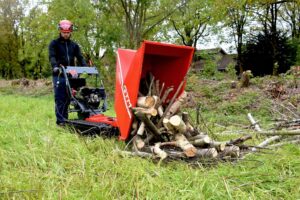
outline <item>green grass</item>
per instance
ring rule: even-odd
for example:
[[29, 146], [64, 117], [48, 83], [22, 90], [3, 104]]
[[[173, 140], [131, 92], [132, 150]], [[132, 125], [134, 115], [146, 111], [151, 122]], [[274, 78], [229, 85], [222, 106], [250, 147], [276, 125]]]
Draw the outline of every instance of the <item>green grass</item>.
[[234, 163], [221, 163], [215, 166], [207, 167], [200, 165], [196, 167], [181, 162], [157, 163], [150, 160], [133, 157], [123, 157], [116, 153], [115, 149], [124, 149], [126, 144], [116, 139], [110, 139], [81, 137], [65, 129], [55, 127], [53, 95], [15, 95], [8, 92], [0, 92], [0, 185], [0, 199], [133, 199], [253, 199], [300, 199], [300, 147], [291, 145], [275, 151], [269, 151], [265, 154], [250, 155], [247, 159]]

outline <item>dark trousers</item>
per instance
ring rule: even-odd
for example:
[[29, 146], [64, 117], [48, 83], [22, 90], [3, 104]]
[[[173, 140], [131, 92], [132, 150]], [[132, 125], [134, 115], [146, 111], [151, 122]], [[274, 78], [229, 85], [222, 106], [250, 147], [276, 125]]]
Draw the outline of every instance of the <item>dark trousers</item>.
[[55, 103], [55, 107], [56, 123], [59, 124], [64, 123], [67, 118], [68, 120], [68, 109], [70, 102], [70, 98], [66, 87], [65, 78], [63, 77], [53, 76], [54, 93]]

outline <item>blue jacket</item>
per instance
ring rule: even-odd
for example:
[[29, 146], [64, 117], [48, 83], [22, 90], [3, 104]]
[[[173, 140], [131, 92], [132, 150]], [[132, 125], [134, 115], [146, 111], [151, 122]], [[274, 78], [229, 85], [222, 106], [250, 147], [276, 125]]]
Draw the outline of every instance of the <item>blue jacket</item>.
[[[49, 59], [53, 70], [54, 67], [59, 67], [60, 65], [67, 66], [75, 66], [75, 58], [76, 56], [77, 65], [82, 66], [87, 66], [86, 62], [81, 53], [79, 45], [71, 40], [65, 40], [64, 38], [60, 37], [51, 42], [49, 46]], [[58, 74], [53, 73], [54, 76]]]

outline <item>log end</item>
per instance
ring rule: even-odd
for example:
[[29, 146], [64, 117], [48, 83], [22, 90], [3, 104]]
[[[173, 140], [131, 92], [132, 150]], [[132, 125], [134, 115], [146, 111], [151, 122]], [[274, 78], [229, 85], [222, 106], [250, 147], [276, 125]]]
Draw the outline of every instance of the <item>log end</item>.
[[220, 143], [218, 147], [216, 148], [220, 151], [224, 151], [225, 147], [226, 147], [226, 143]]
[[195, 147], [192, 147], [188, 148], [184, 150], [184, 154], [188, 157], [195, 157], [196, 153], [197, 153], [197, 149]]

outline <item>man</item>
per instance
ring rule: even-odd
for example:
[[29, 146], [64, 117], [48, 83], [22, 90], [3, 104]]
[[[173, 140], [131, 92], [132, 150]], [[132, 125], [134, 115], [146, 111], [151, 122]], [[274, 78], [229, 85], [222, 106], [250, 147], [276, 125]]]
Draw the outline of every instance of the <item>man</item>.
[[60, 70], [61, 67], [71, 66], [75, 66], [75, 57], [79, 66], [87, 66], [86, 62], [81, 53], [79, 45], [70, 39], [73, 29], [73, 24], [68, 20], [63, 20], [59, 22], [58, 28], [60, 32], [59, 37], [51, 42], [49, 46], [49, 58], [52, 68], [53, 80], [54, 90], [55, 104], [56, 124], [62, 127], [65, 123], [65, 120], [68, 119], [68, 107], [70, 103], [70, 98], [69, 98], [65, 82], [66, 81]]

